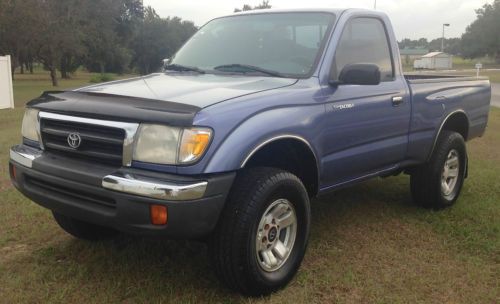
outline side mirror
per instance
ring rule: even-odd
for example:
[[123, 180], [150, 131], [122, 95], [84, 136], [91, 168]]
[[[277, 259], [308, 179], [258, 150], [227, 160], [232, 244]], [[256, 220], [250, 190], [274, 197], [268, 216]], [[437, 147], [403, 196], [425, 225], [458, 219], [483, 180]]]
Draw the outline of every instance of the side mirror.
[[361, 63], [357, 64], [349, 64], [345, 66], [340, 73], [338, 81], [333, 82], [336, 84], [342, 84], [365, 85], [378, 85], [381, 79], [381, 75], [380, 70], [378, 66], [374, 64], [366, 64]]

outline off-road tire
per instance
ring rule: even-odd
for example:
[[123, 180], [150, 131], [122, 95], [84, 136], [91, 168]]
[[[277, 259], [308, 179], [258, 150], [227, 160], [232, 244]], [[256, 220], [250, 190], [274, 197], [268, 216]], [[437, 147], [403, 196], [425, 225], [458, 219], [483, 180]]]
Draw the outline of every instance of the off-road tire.
[[[238, 174], [216, 228], [209, 242], [209, 252], [216, 274], [223, 283], [231, 289], [246, 295], [253, 296], [266, 295], [287, 285], [297, 272], [305, 253], [309, 234], [310, 218], [310, 207], [308, 194], [302, 182], [294, 175], [288, 172], [272, 168], [262, 167], [242, 171]], [[296, 215], [296, 236], [288, 257], [279, 269], [270, 272], [263, 270], [259, 264], [256, 249], [257, 231], [264, 214], [273, 203], [284, 198], [292, 204]]]
[[[454, 204], [459, 196], [466, 175], [467, 157], [466, 148], [464, 139], [459, 133], [451, 131], [443, 130], [439, 136], [431, 158], [428, 162], [414, 169], [411, 174], [411, 192], [414, 202], [421, 206], [426, 208], [441, 209], [448, 207]], [[458, 159], [458, 174], [456, 182], [452, 191], [447, 195], [443, 191], [441, 183], [444, 172], [444, 168], [449, 156], [452, 151], [456, 151]]]

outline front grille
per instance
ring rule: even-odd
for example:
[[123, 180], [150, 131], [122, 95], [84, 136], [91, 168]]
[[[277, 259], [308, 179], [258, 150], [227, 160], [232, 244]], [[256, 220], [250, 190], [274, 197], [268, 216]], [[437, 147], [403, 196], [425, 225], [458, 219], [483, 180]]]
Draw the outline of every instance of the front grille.
[[[122, 129], [104, 126], [68, 121], [55, 120], [42, 118], [40, 127], [42, 139], [45, 150], [77, 158], [81, 158], [113, 165], [121, 165], [123, 156], [123, 144], [126, 132]], [[81, 139], [80, 147], [76, 148], [72, 148], [68, 142], [68, 136], [73, 133], [78, 133]]]
[[45, 193], [45, 194], [49, 193], [57, 196], [64, 200], [68, 201], [77, 202], [82, 205], [98, 207], [108, 209], [116, 209], [116, 203], [114, 199], [102, 196], [97, 195], [94, 193], [66, 187], [40, 179], [27, 175], [25, 175], [25, 182], [28, 187], [36, 191]]

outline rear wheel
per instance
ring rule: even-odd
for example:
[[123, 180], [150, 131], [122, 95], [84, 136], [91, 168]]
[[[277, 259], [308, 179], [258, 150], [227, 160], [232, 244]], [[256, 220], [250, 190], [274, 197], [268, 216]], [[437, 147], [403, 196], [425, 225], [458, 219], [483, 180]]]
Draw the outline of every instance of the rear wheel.
[[458, 133], [445, 130], [440, 134], [433, 154], [429, 162], [415, 169], [411, 176], [411, 190], [414, 201], [418, 204], [425, 207], [437, 209], [441, 209], [453, 205], [456, 201], [460, 193], [465, 177], [467, 162], [466, 146], [463, 137]]
[[295, 175], [281, 170], [270, 168], [254, 168], [239, 174], [232, 189], [224, 211], [209, 244], [211, 258], [218, 276], [228, 287], [244, 294], [255, 296], [268, 294], [285, 286], [293, 277], [297, 271], [305, 253], [309, 233], [310, 213], [309, 200], [306, 190], [301, 182]]
[[72, 218], [66, 216], [55, 212], [53, 212], [54, 218], [60, 227], [68, 233], [77, 238], [86, 240], [91, 241], [95, 241], [107, 239], [111, 238], [117, 235], [118, 233], [117, 231], [110, 228], [105, 227], [85, 222]]

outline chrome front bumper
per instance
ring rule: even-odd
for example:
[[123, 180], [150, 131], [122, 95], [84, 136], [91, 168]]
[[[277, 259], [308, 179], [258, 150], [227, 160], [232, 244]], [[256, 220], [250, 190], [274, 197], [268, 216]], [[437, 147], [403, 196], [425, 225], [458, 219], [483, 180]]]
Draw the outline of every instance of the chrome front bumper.
[[[102, 180], [102, 187], [109, 190], [146, 197], [170, 201], [174, 201], [195, 200], [203, 197], [208, 185], [208, 181], [201, 181], [184, 184], [169, 182], [131, 174], [117, 173], [105, 176]], [[42, 155], [42, 151], [25, 145], [18, 145], [10, 148], [10, 159], [15, 162], [25, 167], [29, 168], [33, 168], [33, 162]]]
[[10, 150], [10, 159], [26, 167], [31, 168], [34, 160], [42, 155], [42, 151], [40, 150], [23, 145], [19, 145], [12, 147]]
[[109, 175], [104, 177], [102, 183], [103, 188], [125, 193], [154, 198], [172, 201], [192, 200], [202, 198], [207, 187], [208, 183], [205, 181], [189, 184], [176, 184], [154, 180], [149, 178], [139, 177], [129, 174], [117, 174], [115, 175]]

